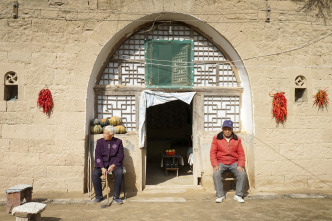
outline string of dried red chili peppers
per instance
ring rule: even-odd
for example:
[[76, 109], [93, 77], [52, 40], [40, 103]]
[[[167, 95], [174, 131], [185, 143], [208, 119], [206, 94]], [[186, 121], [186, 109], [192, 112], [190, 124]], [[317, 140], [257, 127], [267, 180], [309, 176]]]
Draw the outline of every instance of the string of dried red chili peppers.
[[42, 107], [45, 114], [49, 114], [49, 113], [53, 107], [53, 103], [51, 91], [48, 89], [42, 89], [39, 93], [37, 104], [38, 107]]
[[315, 105], [319, 107], [317, 108], [322, 108], [326, 107], [327, 108], [329, 102], [328, 95], [326, 91], [327, 88], [323, 89], [325, 90], [318, 90], [318, 91], [314, 96], [314, 100], [315, 98], [313, 105], [313, 106]]
[[275, 119], [277, 124], [278, 123], [284, 123], [285, 119], [286, 121], [287, 113], [287, 100], [284, 95], [285, 93], [286, 92], [282, 92], [274, 94], [273, 95], [273, 116]]

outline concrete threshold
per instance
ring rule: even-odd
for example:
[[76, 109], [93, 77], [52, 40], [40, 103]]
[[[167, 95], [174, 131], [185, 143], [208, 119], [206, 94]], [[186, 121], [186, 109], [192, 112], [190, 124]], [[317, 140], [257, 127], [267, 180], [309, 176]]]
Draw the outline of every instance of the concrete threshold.
[[188, 201], [184, 198], [178, 197], [162, 197], [154, 198], [140, 197], [136, 197], [133, 199], [126, 199], [130, 202], [135, 202], [152, 203], [185, 203]]
[[141, 192], [144, 194], [149, 194], [168, 193], [183, 193], [189, 190], [202, 190], [204, 189], [200, 186], [188, 185], [146, 185], [144, 190]]
[[146, 185], [144, 190], [147, 189], [155, 189], [170, 188], [179, 188], [194, 189], [201, 189], [203, 188], [199, 185]]

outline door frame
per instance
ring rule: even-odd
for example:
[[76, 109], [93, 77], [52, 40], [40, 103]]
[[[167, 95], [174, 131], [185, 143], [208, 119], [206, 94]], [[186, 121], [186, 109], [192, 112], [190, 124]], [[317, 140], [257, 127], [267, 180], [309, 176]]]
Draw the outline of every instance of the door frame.
[[[146, 174], [147, 168], [147, 138], [148, 134], [146, 134], [145, 142], [144, 144], [144, 148], [141, 149], [142, 151], [142, 190], [144, 190], [146, 186], [146, 182], [147, 172]], [[197, 128], [196, 122], [198, 119], [195, 120], [194, 117], [195, 103], [197, 102], [195, 102], [197, 94], [195, 94], [192, 99], [191, 101], [192, 103], [192, 111], [191, 113], [192, 121], [191, 125], [192, 129], [192, 133], [193, 139], [192, 137], [193, 152], [194, 162], [196, 158], [197, 160], [198, 158], [198, 151], [196, 151], [195, 150], [197, 146], [194, 141], [195, 139], [194, 128]], [[194, 163], [193, 168], [193, 180], [192, 185], [194, 186], [198, 185], [197, 178], [197, 173], [196, 169], [197, 167]], [[145, 119], [147, 119], [147, 116], [145, 116]], [[147, 107], [146, 109], [146, 114], [147, 112]], [[189, 105], [191, 104], [186, 104]]]

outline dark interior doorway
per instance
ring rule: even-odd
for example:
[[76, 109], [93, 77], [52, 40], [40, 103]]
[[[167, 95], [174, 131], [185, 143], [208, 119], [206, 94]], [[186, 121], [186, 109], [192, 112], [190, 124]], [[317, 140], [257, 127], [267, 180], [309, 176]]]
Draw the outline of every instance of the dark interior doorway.
[[[188, 156], [192, 150], [192, 144], [191, 140], [192, 134], [192, 117], [193, 107], [192, 103], [189, 105], [182, 101], [176, 100], [177, 101], [168, 102], [164, 104], [153, 106], [148, 108], [146, 113], [147, 143], [147, 158], [146, 181], [146, 185], [193, 185], [193, 175], [192, 170], [188, 162]], [[165, 173], [165, 167], [162, 167], [161, 157], [162, 153], [169, 149], [175, 149], [176, 153], [180, 154], [182, 158], [178, 162], [178, 177], [176, 171], [168, 171], [167, 176]]]

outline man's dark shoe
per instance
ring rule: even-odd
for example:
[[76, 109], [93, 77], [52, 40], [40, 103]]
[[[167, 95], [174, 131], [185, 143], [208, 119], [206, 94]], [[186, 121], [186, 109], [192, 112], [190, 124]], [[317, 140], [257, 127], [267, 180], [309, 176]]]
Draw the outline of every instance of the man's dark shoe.
[[97, 198], [92, 202], [96, 203], [100, 203], [99, 202], [103, 201], [103, 197], [99, 198]]
[[118, 204], [123, 204], [123, 201], [119, 198], [114, 198], [113, 200]]

